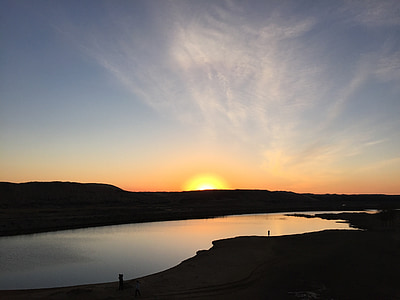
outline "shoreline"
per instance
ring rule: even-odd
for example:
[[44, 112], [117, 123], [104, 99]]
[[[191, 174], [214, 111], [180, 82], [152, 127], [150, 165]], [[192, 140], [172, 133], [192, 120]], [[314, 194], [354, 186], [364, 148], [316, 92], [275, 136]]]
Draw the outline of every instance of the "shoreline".
[[[324, 298], [331, 297], [337, 299], [349, 298], [354, 299], [397, 299], [400, 295], [400, 289], [397, 283], [397, 267], [400, 263], [400, 255], [397, 251], [400, 241], [391, 233], [338, 230], [329, 230], [318, 232], [276, 237], [267, 237], [251, 236], [231, 238], [215, 241], [210, 249], [200, 251], [194, 256], [167, 270], [140, 278], [142, 299], [186, 299], [190, 298], [205, 299], [298, 299], [296, 293], [305, 292]], [[131, 299], [134, 294], [135, 279], [125, 281], [125, 290], [119, 291], [117, 282], [44, 289], [18, 290], [0, 290], [0, 297], [8, 299]]]
[[[342, 213], [338, 214], [326, 213], [316, 216], [325, 218], [346, 219], [354, 226], [364, 229], [359, 231], [349, 230], [328, 230], [317, 232], [274, 237], [246, 236], [213, 241], [211, 249], [198, 251], [196, 255], [183, 261], [176, 266], [164, 271], [138, 278], [141, 283], [142, 299], [186, 299], [190, 298], [205, 299], [299, 299], [302, 293], [322, 298], [347, 299], [399, 299], [400, 295], [397, 273], [400, 262], [400, 221], [399, 210], [387, 221], [382, 215], [363, 213]], [[125, 280], [125, 290], [118, 292], [118, 281], [106, 283], [40, 289], [12, 290], [0, 290], [0, 298], [11, 299], [132, 299], [134, 293], [135, 279]]]
[[337, 213], [354, 213], [355, 211], [360, 212], [368, 212], [368, 210], [378, 210], [376, 209], [365, 208], [367, 209], [351, 210], [337, 210], [337, 211], [310, 209], [290, 210], [292, 211], [284, 210], [276, 210], [249, 212], [226, 214], [208, 214], [199, 216], [197, 215], [189, 216], [167, 217], [159, 219], [148, 218], [143, 220], [128, 223], [124, 222], [119, 222], [115, 221], [94, 223], [90, 225], [73, 225], [66, 224], [54, 227], [47, 227], [39, 229], [34, 228], [30, 230], [26, 230], [21, 233], [17, 230], [13, 231], [9, 231], [5, 234], [6, 233], [0, 231], [0, 237], [7, 237], [23, 235], [29, 235], [52, 232], [70, 230], [93, 228], [100, 227], [113, 226], [133, 224], [137, 224], [157, 222], [180, 221], [186, 220], [190, 220], [211, 219], [215, 218], [239, 215], [254, 214], [272, 214], [279, 213], [292, 215], [297, 216], [302, 216], [303, 213], [313, 212], [318, 213], [324, 212]]
[[98, 184], [87, 184], [64, 182], [34, 182], [18, 184], [0, 182], [0, 236], [6, 236], [102, 226], [149, 222], [208, 218], [230, 215], [257, 213], [320, 211], [349, 211], [371, 209], [400, 208], [400, 195], [347, 195], [325, 194], [299, 194], [291, 192], [260, 190], [213, 190], [182, 192], [130, 192], [124, 191], [114, 186]]

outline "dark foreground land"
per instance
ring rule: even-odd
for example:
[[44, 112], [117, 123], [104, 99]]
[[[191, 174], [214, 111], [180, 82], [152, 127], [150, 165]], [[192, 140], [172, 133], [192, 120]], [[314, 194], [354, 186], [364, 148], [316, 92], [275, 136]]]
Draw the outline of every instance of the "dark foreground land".
[[[338, 218], [348, 220], [352, 225], [365, 229], [357, 231], [333, 230], [305, 234], [277, 237], [240, 237], [215, 241], [212, 248], [206, 251], [199, 251], [197, 255], [168, 270], [137, 279], [141, 282], [141, 299], [400, 299], [399, 271], [400, 267], [400, 214], [398, 210], [388, 210], [378, 214], [359, 213], [325, 214], [318, 217], [334, 219]], [[136, 278], [125, 282], [125, 290], [118, 291], [118, 282], [49, 289], [10, 291], [0, 291], [0, 299], [134, 299]]]
[[128, 192], [111, 185], [99, 184], [87, 184], [63, 182], [35, 182], [16, 184], [12, 183], [0, 182], [0, 236], [15, 235], [58, 230], [76, 228], [143, 222], [213, 217], [217, 216], [250, 213], [300, 211], [325, 211], [400, 208], [400, 195], [374, 195], [298, 194], [290, 192], [274, 192], [263, 190], [219, 190], [184, 192]]
[[[152, 221], [209, 217], [233, 214], [284, 211], [345, 210], [380, 209], [380, 214], [358, 213], [320, 214], [322, 218], [347, 220], [355, 227], [363, 229], [362, 231], [345, 231], [339, 230], [280, 237], [241, 237], [217, 241], [209, 251], [199, 251], [197, 255], [166, 271], [140, 278], [142, 299], [400, 299], [399, 271], [400, 267], [400, 233], [399, 196], [371, 195], [319, 195], [247, 190], [168, 193], [132, 193], [107, 185], [52, 182], [18, 184], [0, 183], [0, 236], [93, 226]], [[124, 291], [118, 291], [118, 282], [49, 289], [8, 291], [0, 291], [0, 299], [133, 299], [136, 278], [126, 282]]]

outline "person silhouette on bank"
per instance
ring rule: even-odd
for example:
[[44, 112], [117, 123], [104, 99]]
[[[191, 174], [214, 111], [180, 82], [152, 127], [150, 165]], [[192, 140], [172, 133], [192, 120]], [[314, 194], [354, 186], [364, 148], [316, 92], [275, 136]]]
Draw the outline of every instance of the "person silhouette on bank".
[[119, 290], [123, 290], [123, 274], [119, 274]]
[[140, 296], [141, 296], [140, 287], [140, 283], [137, 279], [135, 286], [135, 297]]

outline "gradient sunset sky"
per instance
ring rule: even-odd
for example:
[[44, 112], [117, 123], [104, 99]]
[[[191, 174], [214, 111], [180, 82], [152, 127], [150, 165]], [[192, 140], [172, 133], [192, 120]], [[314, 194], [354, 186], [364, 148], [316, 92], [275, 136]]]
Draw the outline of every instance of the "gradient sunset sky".
[[0, 0], [0, 181], [20, 182], [33, 181], [68, 181], [109, 183], [130, 191], [178, 191], [187, 189], [191, 182], [208, 176], [225, 188], [284, 190], [318, 193], [377, 193], [400, 194], [400, 1], [300, 1], [166, 1], [46, 1]]

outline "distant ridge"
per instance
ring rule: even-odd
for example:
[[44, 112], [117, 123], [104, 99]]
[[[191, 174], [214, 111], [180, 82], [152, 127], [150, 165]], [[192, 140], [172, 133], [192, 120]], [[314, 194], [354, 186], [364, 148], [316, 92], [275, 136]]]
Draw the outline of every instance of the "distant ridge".
[[113, 197], [119, 193], [123, 192], [123, 190], [113, 185], [94, 183], [88, 183], [66, 182], [55, 181], [51, 182], [36, 182], [18, 183], [0, 182], [0, 191], [1, 199], [7, 200], [5, 201], [1, 200], [0, 207], [6, 203], [10, 207], [19, 207], [21, 204], [27, 207], [42, 205], [58, 205], [67, 206], [73, 203], [77, 204], [91, 202], [104, 201]]
[[259, 190], [216, 190], [177, 192], [128, 192], [109, 184], [65, 182], [34, 182], [20, 183], [0, 182], [0, 235], [12, 235], [64, 229], [140, 222], [202, 218], [236, 214], [276, 212], [351, 210], [395, 208], [400, 208], [400, 195], [373, 195], [299, 194], [291, 192]]

